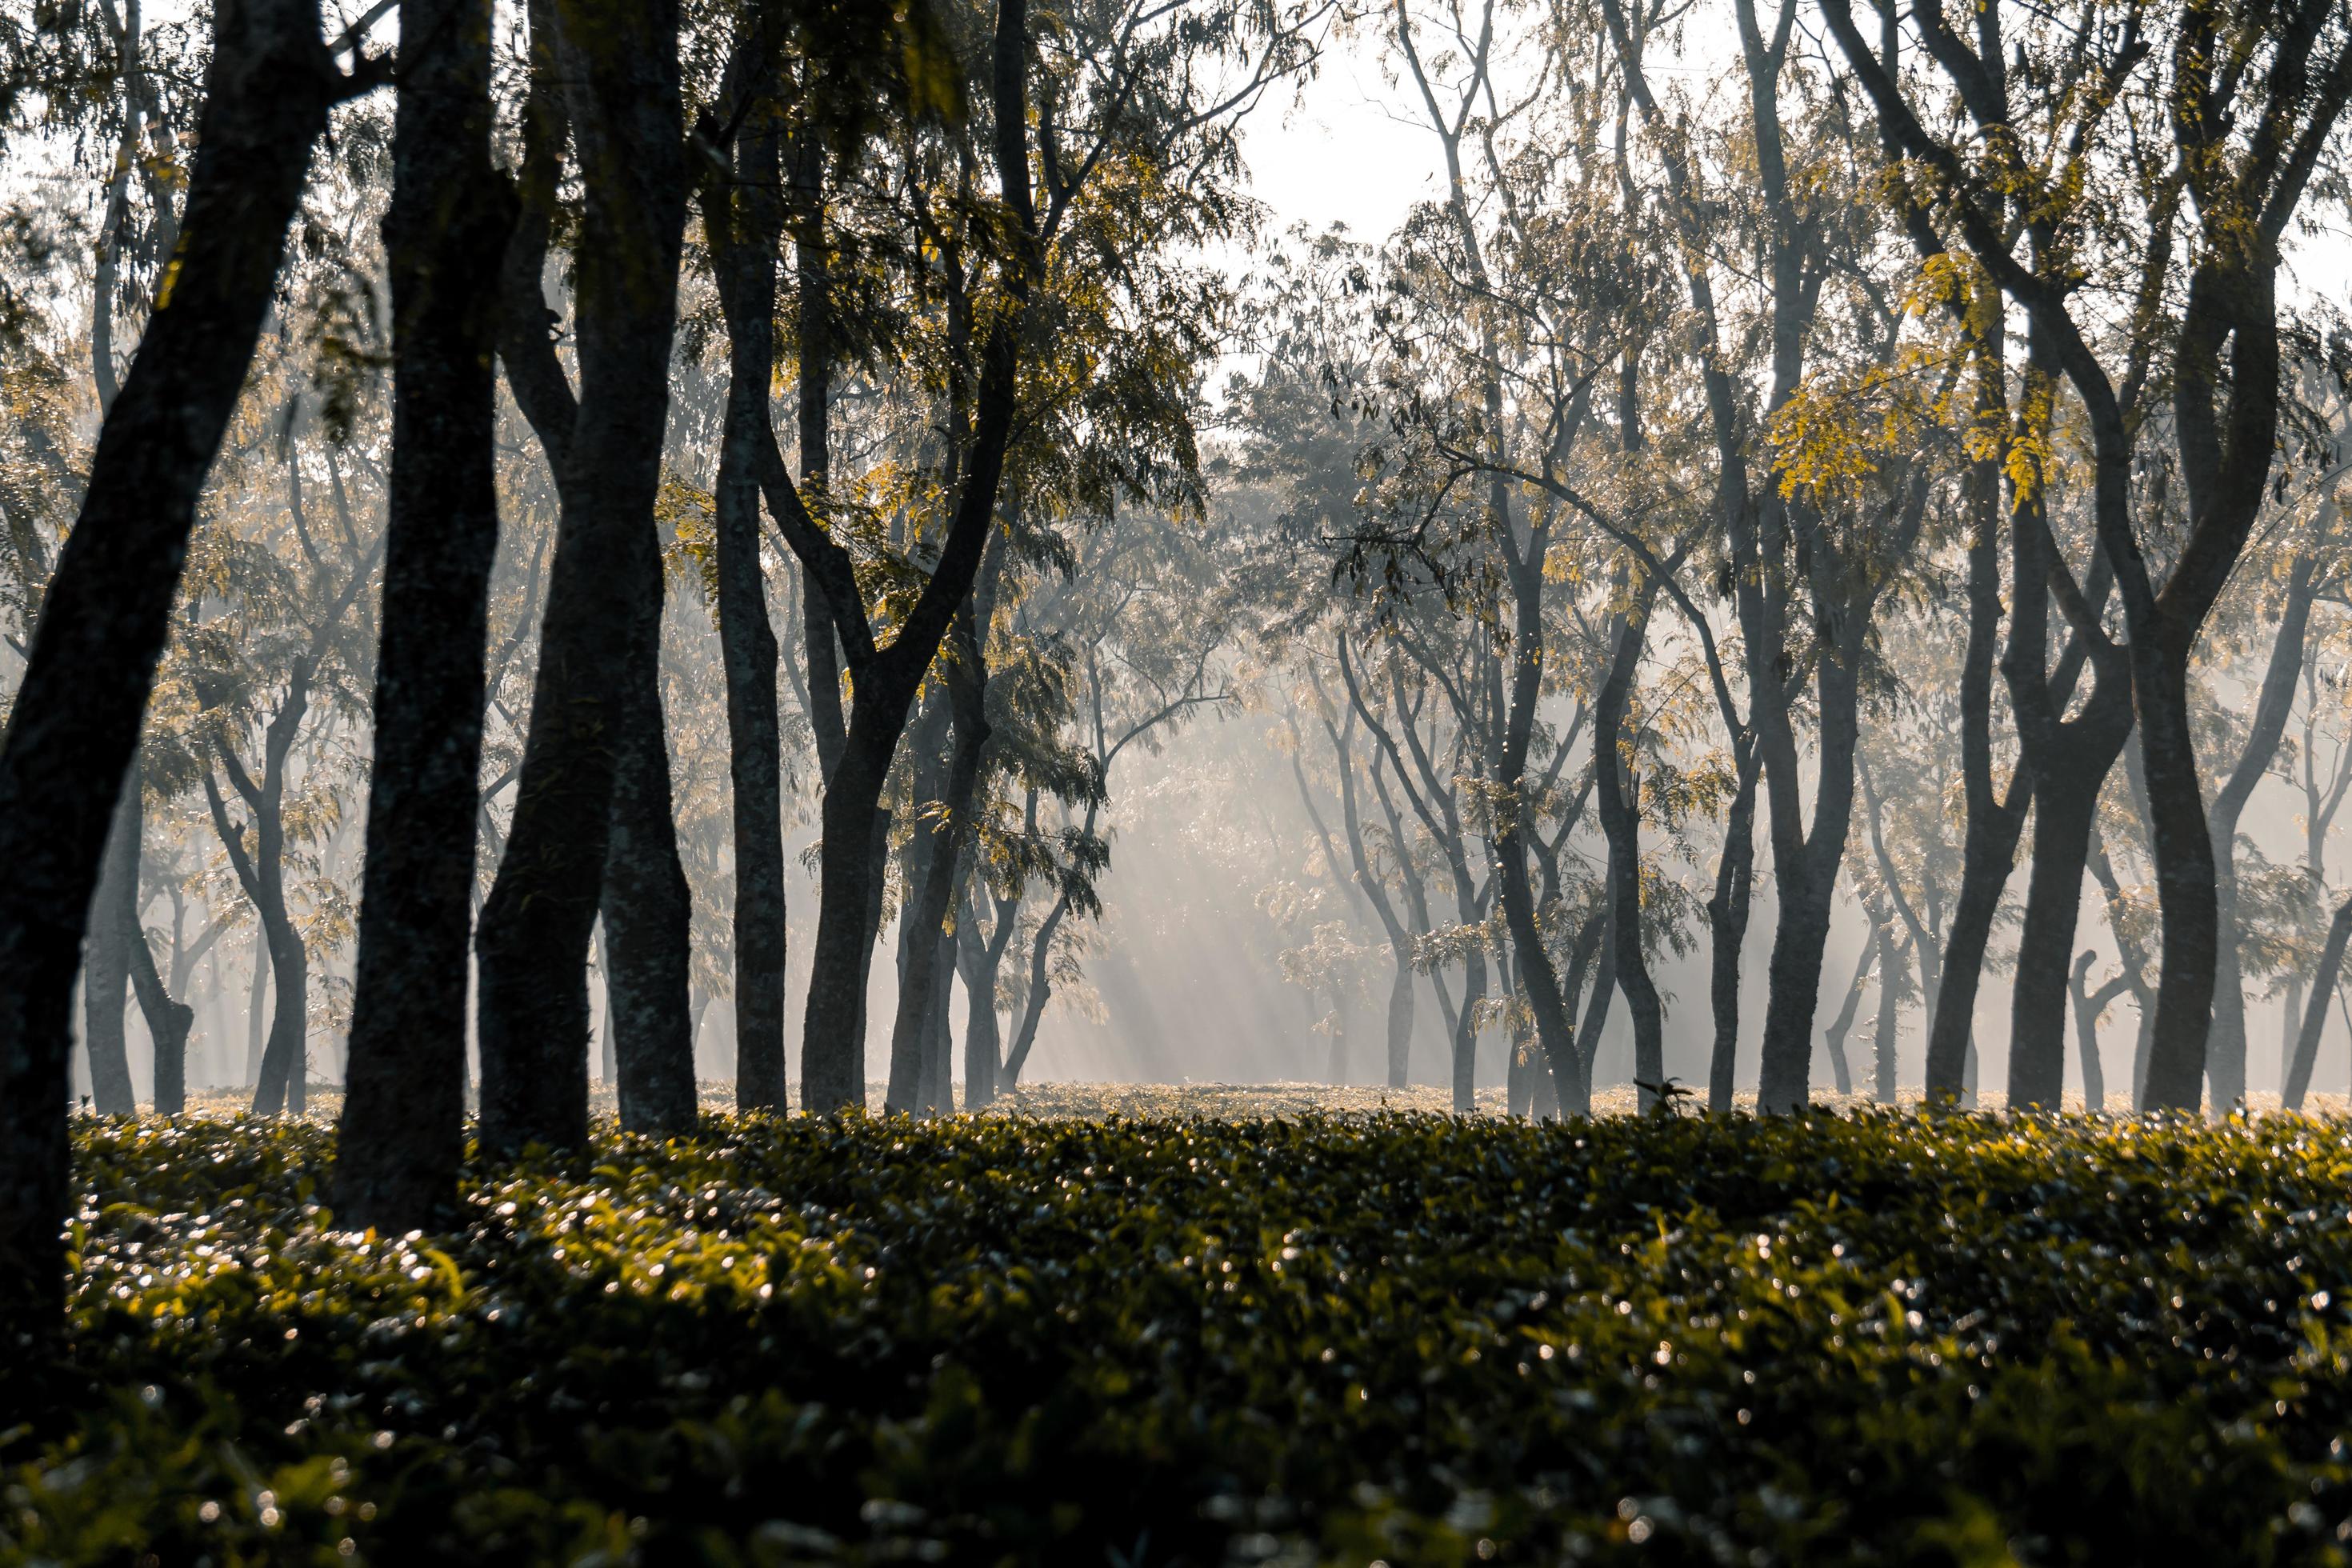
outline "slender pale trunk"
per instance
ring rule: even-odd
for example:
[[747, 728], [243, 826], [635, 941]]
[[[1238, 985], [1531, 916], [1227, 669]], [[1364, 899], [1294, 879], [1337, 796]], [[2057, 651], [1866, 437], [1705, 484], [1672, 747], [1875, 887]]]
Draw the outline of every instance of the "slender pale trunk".
[[2334, 1000], [2347, 942], [2352, 940], [2352, 900], [2347, 900], [2334, 914], [2311, 989], [2283, 1086], [2281, 1100], [2285, 1110], [2299, 1111], [2309, 1090], [2329, 1006]]
[[125, 1004], [131, 967], [130, 938], [137, 924], [141, 822], [140, 783], [135, 763], [120, 791], [88, 923], [83, 984], [84, 1037], [94, 1108], [100, 1116], [129, 1116], [137, 1113], [136, 1097], [128, 1060]]

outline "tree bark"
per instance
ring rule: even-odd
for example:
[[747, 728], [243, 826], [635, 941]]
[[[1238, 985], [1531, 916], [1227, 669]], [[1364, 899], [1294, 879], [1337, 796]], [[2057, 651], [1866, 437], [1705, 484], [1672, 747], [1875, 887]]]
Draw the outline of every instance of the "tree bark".
[[410, 0], [404, 15], [391, 205], [383, 226], [394, 324], [394, 438], [366, 839], [347, 1073], [333, 1179], [339, 1221], [346, 1227], [396, 1235], [435, 1226], [453, 1209], [464, 1142], [467, 970], [486, 674], [488, 587], [497, 543], [494, 353], [498, 316], [497, 272], [487, 261], [504, 253], [515, 202], [490, 165], [490, 5], [488, 0]]
[[[764, 96], [750, 107], [735, 140], [733, 183], [708, 180], [702, 201], [704, 228], [728, 330], [730, 376], [715, 506], [719, 637], [727, 689], [735, 885], [733, 935], [738, 1110], [782, 1110], [786, 1102], [783, 1027], [787, 942], [777, 644], [769, 618], [759, 528], [759, 461], [772, 431], [769, 401], [775, 360], [775, 266], [782, 237], [781, 134], [773, 107]], [[830, 619], [821, 633], [831, 643]]]
[[[619, 1121], [625, 1131], [673, 1137], [692, 1132], [698, 1119], [690, 1004], [690, 896], [677, 847], [669, 771], [656, 663], [646, 658], [630, 672], [618, 708], [621, 731], [600, 907], [607, 938], [609, 1008]], [[657, 559], [650, 565], [654, 588], [640, 613], [656, 623], [652, 631], [639, 630], [641, 644], [648, 652], [656, 646], [661, 605], [661, 575]]]
[[555, 27], [584, 196], [575, 267], [580, 395], [560, 443], [546, 439], [564, 420], [532, 417], [555, 471], [562, 510], [541, 629], [539, 669], [508, 846], [477, 932], [483, 1146], [507, 1156], [533, 1142], [575, 1148], [587, 1138], [587, 944], [603, 893], [618, 766], [627, 748], [631, 684], [649, 679], [655, 668], [660, 562], [652, 513], [659, 475], [684, 208], [682, 130], [675, 1], [558, 0]]

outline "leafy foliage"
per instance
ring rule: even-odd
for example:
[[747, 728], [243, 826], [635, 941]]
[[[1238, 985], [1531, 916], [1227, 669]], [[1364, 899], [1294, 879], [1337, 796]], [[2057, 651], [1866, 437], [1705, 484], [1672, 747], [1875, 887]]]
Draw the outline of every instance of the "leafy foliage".
[[580, 1163], [476, 1170], [457, 1231], [390, 1242], [338, 1232], [320, 1200], [331, 1135], [314, 1125], [81, 1122], [70, 1376], [91, 1390], [60, 1434], [11, 1437], [0, 1554], [54, 1562], [425, 1560], [763, 1563], [809, 1560], [1559, 1561], [1642, 1552], [1676, 1563], [2341, 1562], [2352, 1481], [2337, 1436], [2351, 1411], [2352, 1128], [2293, 1120], [2207, 1126], [1965, 1118], [1623, 1119], [1551, 1125], [1382, 1114], [1258, 1120], [711, 1121], [702, 1141], [665, 1145], [605, 1134]]

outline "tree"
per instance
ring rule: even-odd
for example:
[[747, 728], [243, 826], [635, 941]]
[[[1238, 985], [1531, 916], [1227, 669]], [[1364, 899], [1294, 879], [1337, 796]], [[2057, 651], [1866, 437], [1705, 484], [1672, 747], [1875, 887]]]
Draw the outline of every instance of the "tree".
[[53, 1321], [60, 1287], [58, 1221], [65, 1208], [68, 1008], [78, 949], [117, 794], [137, 741], [140, 714], [162, 648], [199, 491], [237, 396], [277, 279], [278, 261], [311, 151], [333, 103], [380, 80], [380, 66], [363, 60], [349, 74], [337, 68], [321, 37], [316, 0], [226, 0], [215, 9], [214, 42], [185, 208], [167, 279], [120, 393], [102, 425], [77, 522], [59, 556], [0, 750], [0, 858], [16, 869], [0, 896], [0, 1281], [1, 1319], [45, 1332]]
[[[531, 335], [532, 300], [510, 295], [517, 268], [510, 254], [501, 360], [554, 471], [562, 507], [550, 573], [529, 731], [504, 857], [477, 927], [484, 1145], [506, 1152], [533, 1142], [576, 1147], [587, 1135], [587, 944], [600, 907], [611, 921], [617, 1018], [627, 1121], [672, 1129], [693, 1116], [691, 1061], [685, 1063], [687, 907], [671, 822], [656, 662], [663, 583], [654, 520], [686, 196], [676, 8], [572, 0], [542, 9], [535, 30], [521, 244], [544, 244], [556, 114], [568, 121], [580, 163], [583, 204], [575, 258], [579, 390], [574, 396], [547, 341]], [[565, 102], [553, 104], [559, 58]]]
[[[1893, 142], [1936, 181], [1950, 229], [2027, 316], [2084, 405], [2094, 441], [2096, 533], [2117, 584], [2126, 628], [2164, 926], [2148, 1094], [2156, 1106], [2188, 1110], [2200, 1103], [2216, 974], [2218, 899], [2215, 862], [2189, 719], [2189, 663], [2198, 635], [2243, 549], [2267, 486], [2280, 416], [2279, 244], [2352, 97], [2352, 25], [2326, 1], [2189, 0], [2161, 9], [2134, 3], [2051, 24], [2063, 47], [2092, 53], [2091, 90], [2057, 101], [2053, 112], [2081, 127], [2068, 157], [2039, 167], [2025, 161], [2036, 97], [2016, 103], [1998, 30], [1969, 43], [1933, 7], [1911, 13], [1925, 50], [1961, 100], [1985, 162], [1972, 167], [1948, 133], [1929, 129], [1883, 54], [1862, 36], [1844, 0], [1824, 0], [1824, 16]], [[2133, 409], [2149, 368], [2142, 332], [2126, 331], [2123, 363], [2102, 353], [2079, 279], [2104, 266], [2145, 284], [2120, 289], [2137, 322], [2168, 310], [2176, 447], [2189, 523], [2161, 576], [2131, 515]], [[2110, 185], [2084, 178], [2087, 132], [2114, 109], [2139, 133], [2120, 145], [2155, 149], [2118, 235], [2087, 226], [2079, 194]], [[2046, 219], [2029, 226], [2030, 255], [2017, 256], [2018, 226], [2002, 221], [2000, 194], [2021, 185]]]
[[490, 8], [485, 0], [412, 0], [403, 15], [391, 202], [384, 230], [393, 310], [393, 446], [366, 835], [365, 886], [361, 899], [349, 1064], [337, 1148], [337, 1208], [349, 1227], [396, 1234], [423, 1227], [451, 1204], [464, 1138], [467, 971], [484, 711], [489, 586], [498, 542], [494, 437], [497, 271], [486, 263], [502, 250], [513, 221], [514, 199], [490, 169]]

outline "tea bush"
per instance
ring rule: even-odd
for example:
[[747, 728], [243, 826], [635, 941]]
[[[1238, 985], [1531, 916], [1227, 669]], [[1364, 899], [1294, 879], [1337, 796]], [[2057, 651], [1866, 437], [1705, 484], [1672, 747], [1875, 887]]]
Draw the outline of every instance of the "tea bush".
[[2352, 1478], [2340, 1436], [2352, 1415], [2352, 1130], [2291, 1119], [2221, 1126], [1990, 1118], [1616, 1119], [1559, 1126], [1380, 1113], [1228, 1121], [1181, 1118], [710, 1121], [700, 1139], [663, 1145], [603, 1130], [592, 1155], [471, 1171], [461, 1230], [386, 1242], [338, 1232], [322, 1202], [332, 1134], [316, 1125], [79, 1122], [70, 1361], [78, 1396], [61, 1428], [16, 1427], [0, 1474], [0, 1559], [59, 1563], [1060, 1561], [1118, 1564], [1274, 1561], [2049, 1563], [2346, 1562]]

